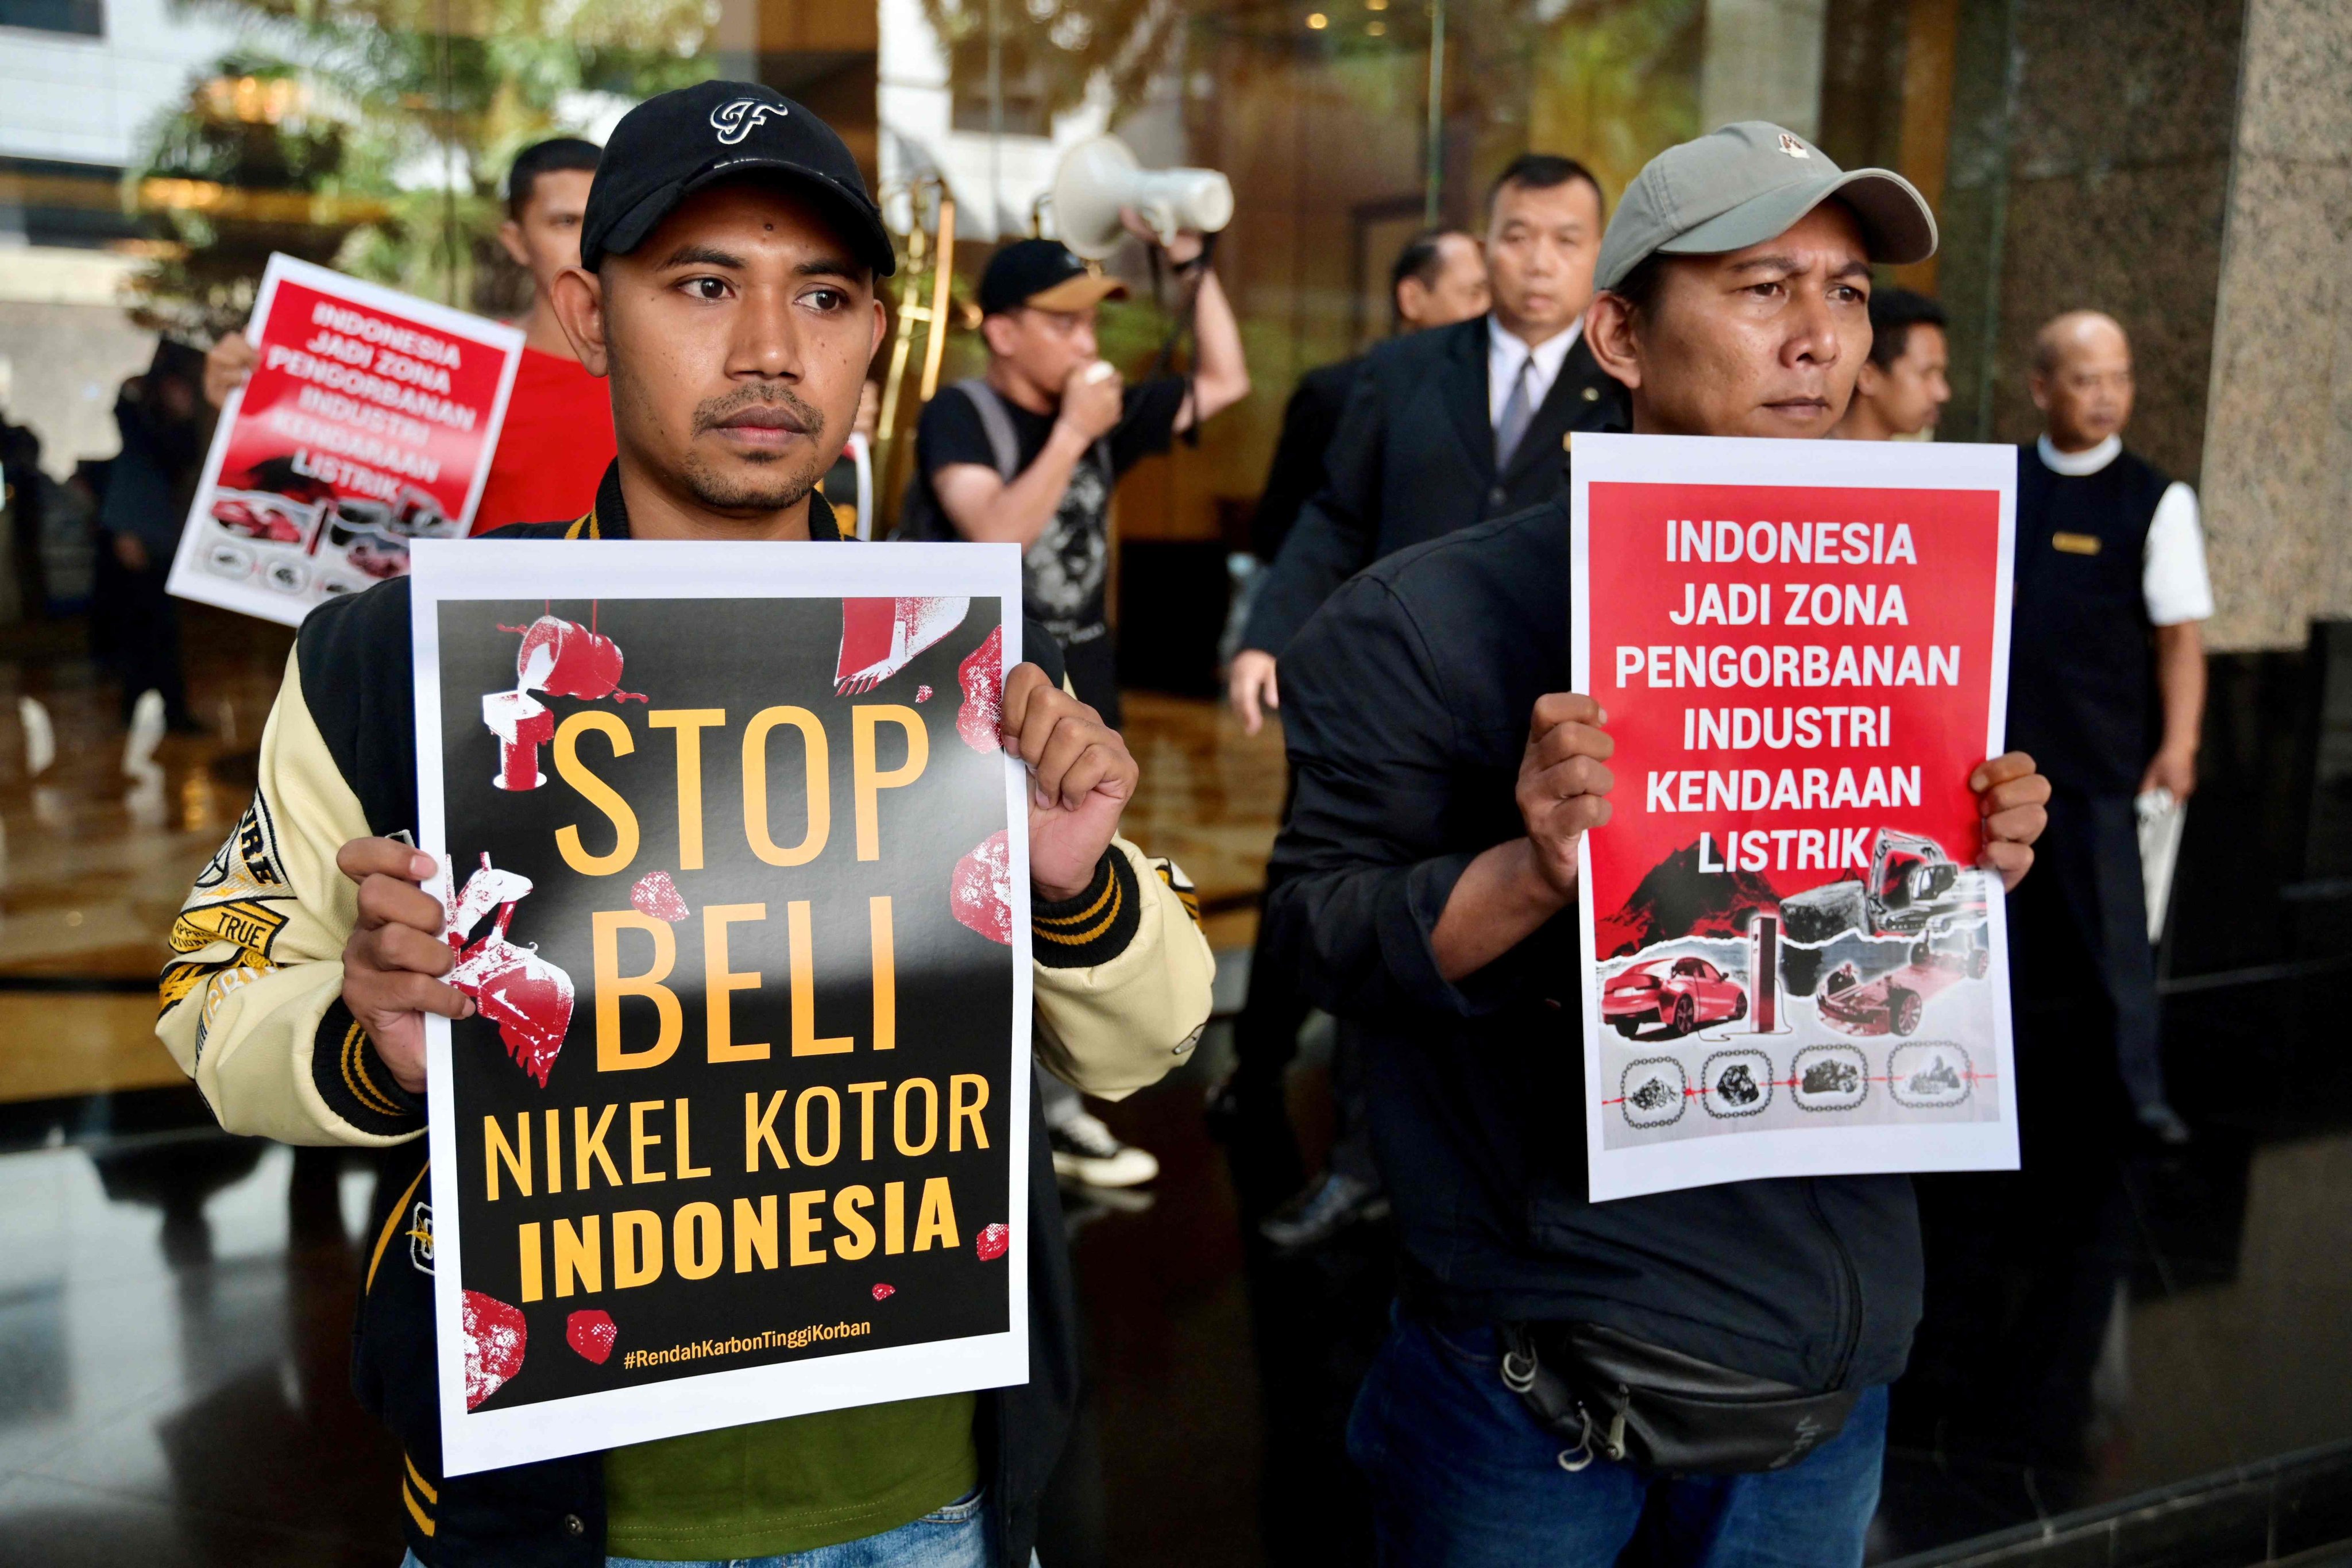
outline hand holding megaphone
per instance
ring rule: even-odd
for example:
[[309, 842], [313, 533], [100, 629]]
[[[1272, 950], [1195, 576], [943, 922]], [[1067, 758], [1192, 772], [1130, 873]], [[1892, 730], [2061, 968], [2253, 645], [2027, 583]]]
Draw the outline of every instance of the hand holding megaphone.
[[1130, 232], [1171, 249], [1171, 258], [1181, 263], [1192, 258], [1174, 253], [1181, 236], [1220, 232], [1234, 217], [1234, 201], [1229, 181], [1215, 170], [1184, 168], [1153, 171], [1141, 169], [1133, 153], [1117, 136], [1102, 135], [1076, 144], [1065, 155], [1054, 183], [1051, 199], [1061, 239], [1078, 256], [1098, 261], [1117, 248], [1123, 233]]

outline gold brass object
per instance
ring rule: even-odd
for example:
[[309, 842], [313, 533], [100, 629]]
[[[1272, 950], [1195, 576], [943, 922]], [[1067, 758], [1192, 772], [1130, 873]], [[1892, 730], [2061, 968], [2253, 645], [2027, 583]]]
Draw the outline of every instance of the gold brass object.
[[[955, 202], [951, 192], [938, 175], [921, 175], [905, 186], [910, 226], [905, 236], [906, 264], [900, 268], [893, 345], [882, 388], [876, 435], [875, 470], [878, 505], [899, 493], [895, 460], [898, 454], [899, 407], [918, 324], [925, 328], [925, 347], [913, 409], [917, 416], [937, 391], [952, 311], [950, 296], [955, 245]], [[932, 212], [931, 232], [925, 231], [925, 206]]]

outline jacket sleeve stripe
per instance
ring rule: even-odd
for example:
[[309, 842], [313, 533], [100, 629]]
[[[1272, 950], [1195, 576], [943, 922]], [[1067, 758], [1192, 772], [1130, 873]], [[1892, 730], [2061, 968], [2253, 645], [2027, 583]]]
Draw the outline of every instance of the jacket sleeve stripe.
[[420, 1531], [429, 1539], [436, 1533], [436, 1523], [419, 1504], [405, 1478], [404, 1478], [402, 1487], [403, 1500]]
[[1099, 938], [1118, 921], [1123, 910], [1124, 900], [1115, 879], [1105, 896], [1110, 907], [1093, 926], [1078, 931], [1070, 931], [1052, 929], [1044, 921], [1038, 921], [1035, 934], [1046, 941], [1073, 946], [1081, 945]]
[[424, 1101], [399, 1088], [364, 1032], [338, 995], [328, 1006], [319, 1026], [311, 1052], [311, 1079], [320, 1097], [333, 1114], [358, 1130], [383, 1137], [415, 1131], [423, 1123]]
[[1037, 964], [1049, 968], [1083, 968], [1104, 964], [1125, 952], [1139, 929], [1141, 918], [1140, 890], [1129, 858], [1114, 847], [1103, 856], [1091, 886], [1072, 900], [1033, 903], [1033, 957]]
[[1201, 919], [1201, 907], [1196, 889], [1169, 859], [1155, 859], [1150, 863], [1163, 884], [1174, 893], [1184, 910], [1197, 926]]
[[[1115, 901], [1118, 886], [1116, 880], [1107, 874], [1102, 864], [1098, 864], [1095, 879], [1098, 891], [1087, 906], [1077, 913], [1065, 916], [1051, 916], [1042, 913], [1034, 914], [1033, 921], [1034, 926], [1060, 931], [1079, 927], [1099, 919], [1106, 906]], [[1083, 900], [1088, 895], [1082, 893], [1079, 897]]]
[[404, 1451], [404, 1461], [409, 1480], [425, 1502], [437, 1504], [437, 1489], [424, 1478], [410, 1457]]
[[361, 1047], [366, 1042], [363, 1028], [355, 1020], [346, 1032], [339, 1053], [346, 1085], [362, 1101], [385, 1115], [400, 1115], [402, 1110], [373, 1085]]

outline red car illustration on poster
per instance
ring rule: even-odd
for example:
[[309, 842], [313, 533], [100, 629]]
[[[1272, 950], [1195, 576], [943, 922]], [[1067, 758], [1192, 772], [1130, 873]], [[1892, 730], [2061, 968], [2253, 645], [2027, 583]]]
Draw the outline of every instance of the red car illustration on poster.
[[1741, 1019], [1748, 1013], [1748, 994], [1740, 981], [1701, 957], [1688, 956], [1651, 960], [1633, 965], [1608, 982], [1602, 995], [1602, 1017], [1628, 1038], [1645, 1026], [1665, 1024], [1673, 1036], [1686, 1035], [1707, 1024]]

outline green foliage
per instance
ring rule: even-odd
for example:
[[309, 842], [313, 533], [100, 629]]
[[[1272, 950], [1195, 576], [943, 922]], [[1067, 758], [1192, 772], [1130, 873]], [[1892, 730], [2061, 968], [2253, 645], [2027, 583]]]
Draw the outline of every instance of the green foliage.
[[191, 85], [185, 99], [150, 127], [126, 198], [154, 214], [178, 252], [160, 258], [137, 280], [138, 313], [148, 323], [206, 336], [242, 323], [267, 254], [279, 249], [419, 294], [492, 314], [513, 313], [528, 300], [528, 283], [497, 244], [502, 172], [520, 147], [548, 136], [578, 132], [601, 93], [634, 100], [706, 78], [717, 9], [704, 0], [184, 0], [183, 11], [227, 20], [241, 32], [241, 47]]

